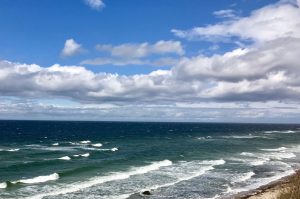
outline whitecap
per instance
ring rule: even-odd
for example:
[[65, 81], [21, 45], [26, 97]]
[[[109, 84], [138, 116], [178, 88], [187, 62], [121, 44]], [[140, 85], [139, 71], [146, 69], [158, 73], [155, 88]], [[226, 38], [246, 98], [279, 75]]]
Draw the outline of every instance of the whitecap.
[[116, 148], [112, 148], [111, 151], [113, 151], [113, 152], [118, 150], [118, 148], [114, 147]]
[[296, 157], [297, 156], [293, 153], [289, 152], [272, 152], [274, 153], [262, 154], [262, 157], [266, 157], [272, 159], [278, 160], [287, 159], [291, 159]]
[[53, 173], [53, 174], [45, 176], [39, 176], [34, 178], [28, 179], [22, 179], [17, 181], [11, 182], [13, 183], [15, 183], [13, 184], [17, 183], [32, 184], [41, 183], [49, 181], [51, 181], [59, 179], [59, 174], [55, 173]]
[[54, 143], [51, 145], [56, 146], [60, 145], [58, 144], [60, 143]]
[[246, 181], [252, 178], [253, 175], [254, 177], [255, 173], [253, 171], [249, 171], [251, 172], [244, 173], [234, 179], [233, 179], [232, 183], [238, 183]]
[[84, 141], [80, 141], [81, 144], [88, 144], [92, 142], [90, 140], [86, 140]]
[[280, 131], [266, 131], [263, 133], [269, 134], [276, 133], [280, 133]]
[[261, 149], [259, 150], [268, 151], [283, 151], [287, 149], [286, 147], [278, 147], [280, 148], [270, 149]]
[[72, 159], [68, 156], [64, 156], [57, 159], [64, 160], [70, 160]]
[[290, 130], [285, 130], [281, 131], [265, 131], [264, 133], [268, 134], [277, 133], [287, 134], [291, 134], [296, 133], [296, 131]]
[[11, 152], [15, 152], [21, 150], [19, 149], [9, 149], [6, 151]]
[[265, 164], [265, 163], [269, 161], [267, 160], [253, 160], [248, 163], [253, 166], [257, 166]]
[[148, 190], [153, 190], [162, 188], [172, 186], [177, 184], [183, 181], [187, 181], [200, 176], [205, 174], [206, 172], [214, 169], [214, 167], [212, 166], [207, 166], [200, 169], [200, 171], [196, 172], [195, 172], [192, 174], [188, 176], [182, 177], [177, 179], [176, 181], [160, 185], [155, 185], [151, 187], [144, 189], [143, 189], [139, 192], [142, 192]]
[[255, 154], [248, 152], [243, 152], [241, 153], [240, 154], [240, 155], [252, 157], [255, 157]]
[[262, 165], [269, 161], [270, 161], [270, 159], [265, 157], [253, 157], [252, 155], [248, 158], [242, 158], [244, 159], [238, 158], [229, 158], [229, 160], [233, 161], [242, 162], [249, 165], [256, 166]]
[[262, 138], [267, 138], [263, 136], [255, 136], [251, 134], [248, 135], [237, 135], [225, 136], [221, 136], [222, 138], [231, 139], [247, 139]]
[[92, 144], [92, 146], [96, 147], [100, 147], [104, 146], [100, 143], [95, 143], [97, 144]]
[[221, 165], [226, 163], [226, 161], [222, 159], [218, 159], [220, 160], [205, 160], [200, 163], [205, 164], [210, 164], [214, 166], [217, 165]]
[[86, 153], [79, 156], [85, 157], [89, 157], [90, 155], [90, 153]]
[[0, 189], [4, 189], [7, 188], [7, 183], [5, 182], [1, 183], [0, 184]]

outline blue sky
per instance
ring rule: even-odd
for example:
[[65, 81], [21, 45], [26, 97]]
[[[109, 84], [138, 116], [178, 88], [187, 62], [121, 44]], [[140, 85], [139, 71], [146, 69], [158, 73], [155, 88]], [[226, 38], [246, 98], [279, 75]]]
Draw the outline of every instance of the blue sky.
[[0, 119], [123, 120], [166, 121], [283, 122], [298, 122], [300, 118], [300, 108], [299, 104], [300, 92], [298, 77], [300, 73], [298, 61], [300, 54], [300, 2], [296, 0], [213, 0], [209, 1], [189, 0], [173, 0], [153, 1], [131, 0], [126, 1], [108, 0], [1, 0], [0, 8]]
[[[83, 0], [77, 0], [73, 1], [69, 0], [45, 0], [41, 1], [31, 0], [4, 0], [0, 2], [0, 24], [1, 28], [0, 35], [0, 58], [18, 62], [31, 63], [35, 63], [44, 66], [50, 66], [56, 63], [64, 65], [75, 65], [79, 64], [81, 60], [96, 57], [100, 54], [94, 48], [96, 44], [111, 44], [116, 45], [126, 43], [137, 43], [148, 42], [152, 43], [162, 40], [177, 40], [177, 38], [169, 31], [174, 28], [181, 29], [187, 29], [192, 27], [215, 23], [222, 19], [213, 16], [213, 12], [218, 10], [231, 9], [237, 10], [240, 15], [247, 15], [253, 10], [274, 2], [269, 0], [262, 1], [254, 0], [250, 0], [236, 1], [232, 0], [222, 1], [215, 0], [209, 1], [204, 1], [192, 0], [187, 2], [183, 0], [145, 1], [136, 0], [122, 1], [104, 1], [105, 7], [99, 11], [91, 9]], [[125, 66], [121, 67], [109, 66], [85, 66], [94, 71], [102, 71], [115, 72], [123, 74], [146, 73], [156, 69], [152, 67], [140, 66]], [[71, 38], [81, 44], [87, 51], [77, 56], [69, 57], [65, 58], [60, 56], [60, 52], [63, 47], [65, 40]], [[182, 42], [186, 49], [186, 55], [195, 55], [201, 50], [207, 54], [212, 53], [207, 49], [213, 44], [203, 41], [191, 42], [183, 40]], [[222, 51], [234, 48], [235, 46], [223, 44], [223, 48], [219, 48], [218, 51]]]

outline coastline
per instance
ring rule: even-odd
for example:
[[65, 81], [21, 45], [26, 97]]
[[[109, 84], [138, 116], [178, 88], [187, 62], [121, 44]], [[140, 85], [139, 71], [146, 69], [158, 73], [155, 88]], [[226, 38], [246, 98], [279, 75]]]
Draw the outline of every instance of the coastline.
[[280, 195], [281, 193], [290, 189], [294, 183], [293, 183], [295, 179], [300, 178], [300, 170], [296, 170], [295, 173], [284, 177], [278, 180], [272, 182], [266, 185], [264, 185], [256, 189], [249, 191], [240, 193], [235, 196], [234, 195], [234, 199], [277, 199]]

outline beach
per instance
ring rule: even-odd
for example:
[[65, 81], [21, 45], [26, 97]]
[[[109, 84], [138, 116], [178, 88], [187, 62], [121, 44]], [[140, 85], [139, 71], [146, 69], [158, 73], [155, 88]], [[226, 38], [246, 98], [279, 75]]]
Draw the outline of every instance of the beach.
[[235, 199], [276, 199], [280, 198], [281, 194], [284, 193], [291, 193], [291, 186], [292, 188], [295, 184], [298, 188], [300, 185], [296, 179], [300, 179], [300, 172], [298, 169], [294, 174], [284, 177], [278, 180], [262, 186], [254, 190], [245, 193], [241, 193], [236, 196]]

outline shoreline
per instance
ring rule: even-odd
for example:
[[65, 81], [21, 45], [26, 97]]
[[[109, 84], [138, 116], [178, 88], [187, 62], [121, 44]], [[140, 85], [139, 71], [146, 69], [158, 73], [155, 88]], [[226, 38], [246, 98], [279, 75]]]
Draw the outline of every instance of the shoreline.
[[239, 193], [232, 198], [236, 199], [275, 199], [279, 197], [281, 193], [289, 189], [293, 183], [294, 178], [300, 178], [300, 170], [296, 170], [293, 174], [286, 176], [280, 179], [261, 186], [256, 189], [244, 192]]

